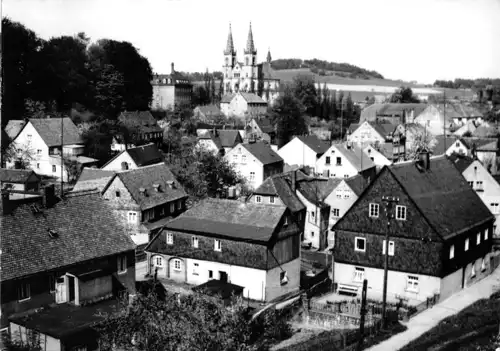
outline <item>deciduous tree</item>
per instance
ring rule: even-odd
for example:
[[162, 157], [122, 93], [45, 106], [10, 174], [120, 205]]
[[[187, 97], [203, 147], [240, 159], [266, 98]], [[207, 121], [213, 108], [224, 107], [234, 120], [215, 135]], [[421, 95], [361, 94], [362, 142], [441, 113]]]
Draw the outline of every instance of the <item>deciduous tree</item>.
[[413, 95], [413, 92], [411, 88], [402, 86], [398, 89], [397, 89], [395, 93], [392, 94], [389, 100], [389, 102], [394, 103], [416, 103], [420, 102], [418, 98], [417, 97]]
[[292, 86], [294, 95], [301, 103], [304, 106], [306, 114], [313, 115], [318, 102], [318, 98], [315, 84], [314, 76], [304, 74], [300, 74], [294, 77]]

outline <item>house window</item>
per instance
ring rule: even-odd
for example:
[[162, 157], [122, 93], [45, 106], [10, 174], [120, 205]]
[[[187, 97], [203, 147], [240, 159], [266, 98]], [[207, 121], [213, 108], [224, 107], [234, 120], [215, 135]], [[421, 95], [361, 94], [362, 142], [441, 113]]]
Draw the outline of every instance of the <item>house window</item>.
[[365, 273], [365, 269], [360, 267], [355, 267], [353, 281], [356, 282], [363, 282]]
[[406, 220], [406, 206], [402, 206], [398, 205], [397, 207], [396, 205], [396, 219], [399, 220]]
[[52, 165], [52, 172], [56, 172], [56, 165]]
[[419, 280], [418, 276], [414, 276], [410, 275], [407, 278], [407, 289], [408, 291], [417, 292], [419, 291], [418, 286]]
[[[395, 245], [394, 241], [389, 241], [389, 246], [388, 250], [389, 252], [389, 256], [394, 256]], [[386, 240], [383, 240], [383, 246], [382, 251], [383, 255], [385, 255], [386, 249]]]
[[193, 275], [197, 275], [195, 276], [199, 275], [199, 265], [198, 263], [194, 263], [193, 266]]
[[217, 239], [215, 239], [214, 242], [214, 250], [217, 251], [221, 251], [221, 241]]
[[468, 183], [471, 187], [472, 188], [473, 188], [474, 182], [473, 181], [469, 181]]
[[476, 273], [475, 272], [475, 266], [474, 261], [471, 266], [471, 278], [475, 277]]
[[195, 236], [193, 236], [192, 239], [192, 245], [194, 248], [198, 248], [198, 244], [199, 242], [197, 237]]
[[365, 238], [357, 237], [355, 239], [355, 251], [359, 251], [364, 252], [366, 251], [366, 240]]
[[19, 287], [18, 288], [18, 301], [24, 301], [30, 299], [31, 295], [30, 290], [30, 284], [28, 283], [21, 283]]
[[261, 203], [262, 201], [262, 200], [261, 196], [257, 195], [256, 198], [256, 203]]
[[168, 232], [166, 235], [167, 240], [167, 244], [168, 244], [172, 245], [173, 243], [173, 233]]
[[485, 261], [483, 258], [481, 265], [481, 272], [484, 272], [486, 269]]
[[213, 271], [211, 270], [208, 271], [209, 279], [213, 279]]
[[454, 258], [454, 252], [455, 250], [454, 245], [451, 245], [449, 253], [449, 258], [452, 259]]
[[30, 140], [32, 139], [32, 135], [31, 134], [27, 134], [27, 139]]
[[250, 179], [252, 182], [255, 178], [255, 172], [250, 172]]
[[181, 261], [179, 259], [175, 259], [174, 261], [174, 265], [173, 269], [177, 271], [180, 271], [181, 269]]
[[343, 198], [342, 197], [342, 195], [340, 191], [337, 191], [336, 193], [336, 197], [339, 199]]
[[481, 181], [476, 181], [476, 190], [483, 190], [483, 182]]
[[116, 191], [115, 194], [116, 197], [120, 197], [121, 196], [120, 191]]
[[460, 143], [458, 142], [456, 142], [455, 146], [458, 147], [460, 147]]
[[281, 271], [280, 274], [280, 285], [286, 285], [288, 281], [287, 276], [287, 275], [286, 271]]
[[476, 245], [479, 245], [481, 241], [481, 233], [477, 233], [476, 238]]
[[161, 207], [160, 210], [160, 216], [164, 216], [165, 214], [165, 207]]
[[350, 194], [347, 192], [345, 192], [344, 195], [344, 199], [349, 199], [350, 198]]
[[37, 163], [36, 166], [37, 169], [40, 169], [40, 163]]
[[52, 275], [49, 275], [49, 290], [51, 293], [55, 291], [56, 289], [55, 283], [56, 285], [56, 283], [54, 274], [50, 274]]
[[245, 163], [246, 161], [246, 155], [242, 155], [242, 163]]
[[270, 196], [269, 201], [269, 203], [274, 204], [275, 203], [275, 199], [274, 196]]
[[233, 160], [236, 161], [238, 159], [238, 155], [234, 154], [233, 156]]
[[170, 205], [170, 211], [172, 214], [175, 210], [175, 205], [176, 204], [172, 203]]
[[[488, 232], [487, 228], [484, 232], [484, 240], [487, 240], [488, 238]], [[494, 227], [494, 233], [496, 230], [496, 224]]]
[[337, 166], [341, 166], [342, 165], [341, 162], [341, 157], [337, 157], [336, 160], [336, 164]]
[[37, 155], [41, 155], [42, 154], [42, 150], [41, 149], [37, 149]]
[[126, 272], [127, 270], [127, 263], [126, 256], [124, 255], [120, 255], [118, 258], [118, 274], [122, 274]]
[[135, 212], [128, 212], [128, 222], [131, 223], [136, 223], [137, 221], [137, 213]]
[[324, 162], [328, 165], [330, 165], [330, 157], [328, 156], [326, 156], [326, 161]]
[[378, 218], [379, 216], [379, 204], [370, 203], [369, 206], [369, 217]]
[[332, 215], [335, 217], [340, 217], [340, 210], [337, 208], [336, 208], [332, 210]]
[[163, 258], [160, 256], [156, 256], [154, 261], [154, 265], [157, 267], [163, 267]]
[[498, 214], [500, 213], [499, 210], [499, 204], [497, 203], [491, 203], [492, 213], [494, 214]]
[[316, 224], [316, 218], [315, 213], [316, 215], [315, 211], [311, 211], [310, 214], [310, 222], [314, 224]]
[[179, 211], [182, 207], [182, 200], [178, 200], [177, 203], [177, 208]]
[[286, 215], [284, 218], [284, 224], [282, 225], [287, 226], [288, 224], [288, 218]]
[[465, 238], [464, 251], [468, 251], [469, 247], [469, 238], [467, 238], [466, 240]]

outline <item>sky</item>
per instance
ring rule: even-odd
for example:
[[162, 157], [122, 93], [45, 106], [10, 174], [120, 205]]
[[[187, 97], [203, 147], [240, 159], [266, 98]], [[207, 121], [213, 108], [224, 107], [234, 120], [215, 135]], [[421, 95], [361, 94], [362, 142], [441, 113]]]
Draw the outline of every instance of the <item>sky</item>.
[[500, 78], [500, 0], [311, 0], [305, 1], [285, 0], [37, 0], [3, 0], [3, 15], [23, 24], [45, 39], [84, 32], [93, 40], [105, 38], [131, 42], [149, 61], [155, 73], [170, 73], [170, 66], [173, 61], [177, 71], [222, 71], [223, 58], [230, 22], [238, 57], [241, 61], [251, 21], [259, 62], [265, 60], [269, 47], [273, 59], [283, 58], [318, 59], [336, 62], [345, 62], [378, 72], [390, 79], [416, 80], [420, 83], [433, 83], [436, 79], [473, 78], [485, 77]]

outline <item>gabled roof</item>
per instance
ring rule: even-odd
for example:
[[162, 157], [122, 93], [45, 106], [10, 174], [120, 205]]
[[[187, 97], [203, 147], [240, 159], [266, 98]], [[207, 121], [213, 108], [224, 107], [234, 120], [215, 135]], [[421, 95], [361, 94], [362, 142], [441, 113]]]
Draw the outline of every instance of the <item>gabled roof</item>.
[[432, 149], [432, 154], [437, 156], [438, 155], [443, 155], [447, 151], [450, 146], [458, 140], [456, 137], [446, 137], [442, 135], [437, 135], [439, 136], [435, 136], [436, 143]]
[[217, 148], [219, 150], [223, 148], [223, 146], [220, 138], [214, 134], [214, 132], [210, 130], [207, 131], [199, 136], [198, 139], [201, 140], [212, 140]]
[[101, 192], [111, 179], [116, 172], [99, 169], [85, 167], [82, 171], [73, 189], [73, 192], [95, 189]]
[[255, 123], [256, 123], [263, 133], [271, 133], [275, 132], [275, 127], [270, 120], [271, 119], [263, 118], [256, 118], [258, 119], [254, 119]]
[[[329, 180], [322, 178], [312, 178], [302, 180], [297, 183], [297, 189], [309, 202], [317, 205], [323, 207], [327, 206], [324, 202], [325, 198], [329, 195], [325, 191], [328, 185]], [[340, 182], [340, 178], [338, 181]]]
[[283, 162], [283, 160], [267, 143], [261, 142], [257, 142], [253, 143], [240, 144], [245, 148], [264, 165], [271, 164], [277, 162]]
[[465, 137], [460, 138], [460, 139], [467, 148], [471, 149], [475, 145], [476, 149], [479, 151], [494, 151], [498, 150], [498, 139], [494, 138], [485, 138]]
[[[291, 187], [291, 180], [292, 176], [291, 172], [287, 172], [287, 173], [275, 175], [267, 178], [252, 194], [261, 195], [275, 196], [279, 197], [286, 207], [290, 209], [293, 213], [304, 209], [305, 207]], [[296, 170], [296, 183], [308, 177], [303, 172], [302, 171]]]
[[473, 158], [460, 155], [453, 153], [455, 154], [450, 155], [449, 157], [450, 161], [454, 164], [461, 174], [474, 162]]
[[345, 181], [347, 184], [351, 189], [357, 196], [360, 196], [364, 189], [368, 186], [368, 182], [360, 175], [358, 173], [358, 175], [345, 179]]
[[35, 175], [39, 182], [41, 179], [34, 171], [30, 170], [14, 169], [10, 169], [0, 168], [0, 182], [17, 183], [23, 183], [23, 184], [27, 182], [31, 176]]
[[231, 93], [233, 94], [227, 94], [223, 96], [220, 102], [221, 103], [230, 103], [236, 95], [237, 94]]
[[242, 142], [242, 140], [240, 134], [238, 130], [218, 130], [218, 136], [219, 136], [222, 147], [229, 147], [231, 148], [235, 146], [238, 142]]
[[438, 109], [441, 114], [445, 113], [446, 119], [453, 118], [466, 118], [477, 117], [481, 117], [484, 115], [480, 111], [471, 106], [466, 105], [461, 103], [447, 103], [445, 109], [442, 104], [432, 104], [431, 106]]
[[483, 125], [482, 125], [471, 131], [472, 135], [472, 137], [485, 138], [491, 137], [495, 137], [499, 134], [498, 129], [494, 127], [490, 127]]
[[221, 114], [221, 110], [215, 105], [204, 105], [202, 106], [197, 106], [196, 109], [198, 109], [200, 112], [201, 113], [205, 115], [219, 115]]
[[163, 156], [156, 145], [152, 143], [140, 146], [132, 148], [125, 150], [133, 160], [137, 166], [141, 167], [161, 162], [163, 162]]
[[[29, 121], [41, 137], [48, 147], [57, 146], [61, 146], [61, 118], [31, 118]], [[79, 144], [83, 142], [78, 129], [71, 119], [65, 116], [62, 120], [62, 125], [64, 133], [63, 136], [63, 141], [64, 145], [75, 144]]]
[[402, 116], [403, 111], [414, 111], [414, 117], [416, 117], [428, 107], [428, 104], [414, 103], [405, 103], [401, 104], [397, 103], [387, 103], [385, 104], [373, 104], [364, 108], [361, 112], [360, 121], [361, 122], [366, 120], [371, 121], [376, 121], [377, 117], [383, 118], [383, 116]]
[[385, 138], [393, 133], [398, 125], [397, 124], [387, 123], [370, 123], [372, 126], [377, 132], [381, 136]]
[[465, 124], [455, 131], [453, 134], [457, 136], [461, 136], [466, 133], [468, 132], [473, 133], [476, 129], [476, 127], [473, 120], [468, 120]]
[[370, 168], [375, 167], [375, 165], [368, 155], [360, 148], [356, 145], [352, 144], [348, 147], [346, 143], [342, 144], [335, 144], [333, 145], [339, 153], [346, 158], [349, 163], [356, 168], [357, 171], [360, 172]]
[[130, 122], [143, 125], [144, 126], [157, 126], [157, 124], [156, 120], [150, 111], [123, 111], [118, 118], [118, 119], [123, 122]]
[[252, 93], [240, 92], [241, 96], [245, 99], [247, 103], [254, 103], [263, 104], [267, 105], [267, 102], [257, 95]]
[[6, 133], [10, 139], [10, 140], [14, 140], [18, 135], [26, 123], [24, 120], [9, 120], [5, 128]]
[[315, 135], [310, 135], [306, 136], [299, 136], [295, 137], [297, 138], [303, 143], [309, 147], [314, 151], [315, 151], [317, 155], [321, 155], [323, 154], [329, 149], [330, 145], [329, 143], [321, 140]]
[[[164, 228], [168, 230], [185, 231], [203, 234], [209, 236], [224, 237], [232, 240], [241, 241], [250, 241], [264, 243], [269, 242], [286, 210], [285, 206], [271, 206], [252, 203], [243, 203], [239, 201], [220, 199], [206, 199], [168, 223]], [[155, 245], [154, 241], [163, 236], [159, 235], [148, 246], [146, 250], [150, 251]]]
[[[187, 195], [183, 188], [172, 173], [166, 164], [162, 163], [115, 174], [103, 191], [104, 194], [117, 176], [143, 211], [175, 200], [187, 197]], [[154, 185], [160, 185], [160, 191], [155, 190]], [[141, 193], [141, 189], [145, 189], [145, 194]], [[170, 188], [169, 183], [173, 184], [173, 188]]]
[[[85, 261], [129, 251], [135, 249], [135, 245], [128, 234], [126, 226], [105, 200], [95, 195], [76, 195], [70, 196], [49, 208], [42, 208], [42, 214], [34, 214], [29, 204], [22, 205], [14, 209], [10, 215], [0, 215], [0, 232], [2, 245], [1, 264], [2, 269], [1, 280], [4, 281], [64, 267]], [[54, 230], [57, 234], [57, 238], [50, 238], [48, 230]]]

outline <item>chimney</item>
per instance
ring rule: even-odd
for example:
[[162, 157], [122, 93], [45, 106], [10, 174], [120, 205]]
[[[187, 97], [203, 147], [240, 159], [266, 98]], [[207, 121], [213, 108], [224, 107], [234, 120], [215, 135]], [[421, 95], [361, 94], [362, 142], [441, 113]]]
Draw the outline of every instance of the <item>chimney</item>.
[[294, 193], [296, 190], [296, 176], [297, 170], [293, 170], [291, 173], [291, 188]]
[[2, 213], [3, 215], [7, 215], [11, 213], [12, 211], [12, 205], [10, 199], [10, 193], [7, 191], [2, 190], [1, 193], [1, 201]]
[[419, 162], [423, 169], [425, 170], [429, 170], [430, 168], [430, 155], [428, 151], [424, 149], [424, 150], [419, 153]]
[[42, 199], [43, 207], [48, 208], [52, 206], [54, 204], [55, 200], [55, 188], [54, 184], [46, 185], [43, 189], [43, 194]]
[[171, 74], [174, 74], [175, 72], [174, 68], [174, 64], [172, 61], [171, 66]]

